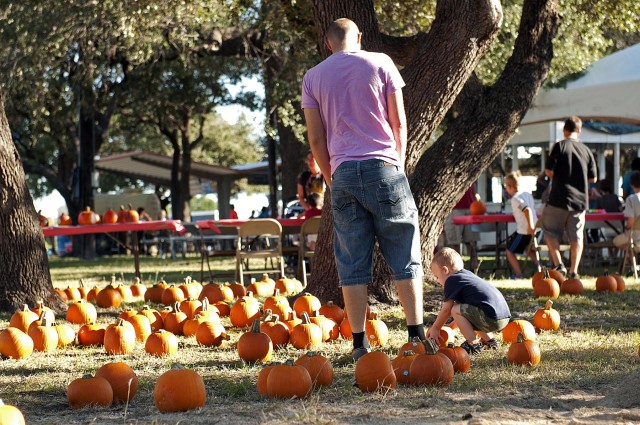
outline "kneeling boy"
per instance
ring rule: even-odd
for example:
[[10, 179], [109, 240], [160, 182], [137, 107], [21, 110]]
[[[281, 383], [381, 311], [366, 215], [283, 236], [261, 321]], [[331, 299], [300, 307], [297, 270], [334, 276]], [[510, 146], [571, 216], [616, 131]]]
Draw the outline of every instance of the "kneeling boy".
[[463, 268], [463, 260], [455, 250], [448, 248], [444, 248], [435, 254], [431, 264], [431, 271], [444, 287], [444, 300], [443, 305], [436, 319], [429, 332], [429, 337], [439, 341], [441, 328], [451, 316], [466, 340], [461, 346], [470, 354], [477, 354], [483, 347], [498, 349], [498, 343], [493, 337], [492, 332], [500, 331], [508, 324], [511, 314], [505, 299], [499, 290], [473, 273]]

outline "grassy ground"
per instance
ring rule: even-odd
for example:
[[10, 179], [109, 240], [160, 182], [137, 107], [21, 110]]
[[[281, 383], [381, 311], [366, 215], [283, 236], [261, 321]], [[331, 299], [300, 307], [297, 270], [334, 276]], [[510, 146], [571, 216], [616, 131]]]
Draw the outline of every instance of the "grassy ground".
[[[244, 365], [238, 359], [234, 346], [241, 332], [228, 326], [231, 340], [216, 349], [199, 347], [193, 338], [181, 338], [179, 354], [174, 359], [150, 357], [139, 344], [134, 354], [114, 357], [97, 348], [67, 348], [51, 354], [35, 353], [26, 360], [0, 360], [0, 396], [6, 403], [18, 406], [24, 413], [28, 423], [133, 423], [137, 424], [216, 423], [466, 423], [469, 418], [472, 423], [631, 423], [640, 421], [640, 396], [637, 391], [638, 367], [640, 285], [628, 280], [626, 293], [595, 293], [595, 277], [583, 276], [586, 291], [584, 296], [562, 296], [553, 304], [563, 317], [559, 332], [538, 335], [543, 359], [537, 368], [510, 366], [506, 360], [507, 345], [496, 351], [486, 351], [472, 358], [472, 370], [464, 375], [457, 375], [449, 388], [399, 387], [384, 394], [363, 394], [353, 386], [354, 366], [350, 358], [350, 343], [342, 340], [324, 346], [321, 351], [332, 360], [335, 371], [334, 384], [303, 401], [274, 401], [261, 399], [254, 385], [261, 366]], [[136, 371], [140, 380], [139, 391], [129, 406], [74, 411], [68, 408], [65, 391], [68, 382], [113, 361], [124, 361]], [[207, 388], [207, 402], [203, 409], [178, 414], [160, 414], [154, 406], [152, 393], [155, 381], [175, 360], [201, 373]], [[88, 261], [73, 259], [51, 259], [51, 271], [55, 287], [74, 285], [81, 276], [90, 285], [103, 283], [113, 272], [132, 280], [132, 261], [128, 256]], [[498, 271], [491, 280], [505, 294], [514, 317], [531, 320], [535, 311], [546, 301], [534, 298], [529, 280], [508, 281]], [[180, 282], [187, 274], [199, 279], [199, 258], [172, 261], [144, 258], [142, 264], [144, 282], [150, 284], [161, 276], [169, 282]], [[402, 316], [398, 307], [378, 306], [381, 318], [387, 323], [391, 333], [390, 343], [383, 350], [393, 357], [406, 338]], [[427, 286], [425, 290], [425, 314], [428, 321], [437, 313], [442, 293], [439, 287]], [[297, 358], [303, 352], [290, 348], [276, 352], [274, 360]], [[111, 322], [118, 312], [99, 309], [100, 321]], [[228, 261], [216, 263], [216, 268], [229, 271], [234, 263]], [[0, 330], [8, 325], [6, 316], [0, 316]]]

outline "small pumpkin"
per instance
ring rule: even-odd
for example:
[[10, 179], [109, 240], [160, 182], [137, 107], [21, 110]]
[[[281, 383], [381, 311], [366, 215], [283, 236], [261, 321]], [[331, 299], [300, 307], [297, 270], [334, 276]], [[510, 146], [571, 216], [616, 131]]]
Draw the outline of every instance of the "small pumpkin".
[[[315, 324], [319, 326], [322, 332], [322, 341], [325, 342], [331, 340], [334, 329], [336, 325], [332, 320], [327, 318], [319, 313], [318, 311], [314, 311], [310, 317], [310, 322]], [[384, 338], [383, 330], [376, 324], [370, 326], [372, 338], [376, 338], [376, 340], [380, 334]], [[388, 337], [388, 331], [387, 333], [387, 339]], [[367, 336], [369, 337], [369, 333]]]
[[294, 301], [293, 308], [299, 317], [302, 317], [302, 313], [306, 312], [310, 317], [313, 312], [320, 309], [322, 305], [318, 298], [313, 295], [309, 293], [305, 293], [305, 294], [299, 297]]
[[237, 343], [237, 349], [239, 357], [243, 360], [250, 363], [259, 362], [267, 362], [271, 358], [273, 351], [273, 345], [271, 340], [267, 334], [260, 332], [260, 320], [256, 319], [253, 323], [250, 331], [241, 335]]
[[202, 301], [205, 298], [207, 298], [209, 302], [213, 304], [219, 301], [223, 301], [230, 302], [234, 300], [234, 294], [232, 290], [229, 286], [217, 283], [209, 283], [203, 287], [198, 298]]
[[162, 304], [167, 305], [172, 305], [176, 302], [182, 302], [185, 298], [184, 292], [180, 288], [175, 286], [176, 285], [171, 284], [162, 292], [162, 296], [161, 298]]
[[227, 334], [225, 328], [220, 322], [214, 321], [206, 321], [199, 324], [196, 331], [195, 337], [199, 345], [208, 346], [216, 346], [218, 347], [222, 345], [223, 341], [227, 341], [231, 338]]
[[377, 318], [377, 313], [370, 313], [368, 318], [365, 323], [365, 334], [371, 346], [374, 347], [378, 346], [383, 347], [385, 346], [389, 338], [389, 334], [388, 329], [385, 323], [381, 320]]
[[183, 279], [183, 283], [177, 287], [183, 292], [183, 294], [185, 299], [193, 298], [198, 299], [200, 295], [202, 290], [202, 286], [198, 283], [192, 280], [191, 276], [187, 276], [187, 277]]
[[470, 357], [466, 350], [460, 346], [456, 347], [452, 343], [445, 347], [440, 347], [439, 352], [447, 356], [452, 363], [454, 369], [454, 373], [467, 373], [470, 369]]
[[16, 312], [12, 315], [10, 319], [9, 326], [20, 330], [25, 333], [28, 331], [30, 324], [39, 319], [39, 315], [29, 309], [27, 304], [24, 304], [23, 309]]
[[80, 212], [78, 216], [78, 225], [90, 225], [99, 223], [100, 221], [99, 215], [92, 211], [88, 205], [84, 211]]
[[275, 282], [275, 290], [280, 291], [278, 292], [284, 296], [296, 294], [296, 286], [294, 280], [283, 276]]
[[238, 282], [234, 282], [232, 283], [226, 283], [225, 285], [229, 287], [232, 291], [235, 299], [240, 298], [241, 298], [247, 295], [247, 293], [246, 289], [243, 285]]
[[322, 342], [323, 334], [322, 329], [317, 325], [310, 322], [310, 318], [306, 312], [302, 312], [302, 322], [293, 328], [290, 334], [290, 343], [296, 348], [301, 349], [312, 350], [320, 346]]
[[510, 343], [516, 342], [519, 334], [523, 335], [525, 339], [530, 340], [536, 340], [536, 335], [535, 328], [530, 322], [520, 319], [509, 322], [502, 331], [503, 342]]
[[333, 383], [334, 373], [333, 367], [328, 358], [317, 352], [310, 351], [295, 360], [295, 364], [302, 366], [308, 371], [312, 382], [315, 388], [331, 385]]
[[95, 322], [97, 319], [97, 313], [96, 309], [93, 304], [90, 303], [83, 299], [79, 300], [71, 303], [67, 309], [66, 318], [70, 323], [79, 324], [83, 324]]
[[35, 326], [31, 325], [28, 335], [33, 341], [34, 350], [45, 352], [52, 352], [56, 350], [58, 346], [58, 332], [52, 327], [50, 322], [48, 322], [46, 318], [43, 318], [40, 324]]
[[425, 344], [421, 341], [419, 337], [414, 337], [410, 341], [406, 343], [401, 346], [398, 352], [398, 356], [401, 356], [404, 352], [409, 351], [413, 352], [415, 354], [422, 354], [426, 353], [426, 349]]
[[104, 337], [106, 329], [104, 325], [92, 323], [93, 324], [86, 324], [80, 327], [77, 334], [79, 344], [84, 346], [95, 345], [104, 345]]
[[557, 270], [547, 268], [542, 266], [541, 270], [535, 273], [532, 278], [532, 287], [534, 287], [537, 281], [544, 279], [547, 272], [549, 276], [557, 281], [560, 286], [565, 279], [563, 273]]
[[167, 314], [164, 318], [164, 327], [167, 331], [171, 332], [175, 335], [183, 335], [184, 322], [188, 319], [187, 315], [181, 311], [180, 307], [180, 303], [175, 303], [173, 308], [171, 312]]
[[145, 343], [150, 334], [153, 332], [150, 321], [147, 316], [141, 314], [137, 314], [124, 319], [133, 326], [134, 331], [137, 342], [138, 341]]
[[617, 287], [616, 291], [618, 292], [622, 292], [625, 290], [626, 286], [625, 282], [623, 278], [623, 277], [618, 274], [612, 274], [617, 283]]
[[131, 353], [135, 347], [136, 337], [135, 331], [132, 325], [124, 320], [119, 318], [115, 324], [109, 325], [105, 331], [104, 340], [104, 345], [105, 351], [109, 354], [122, 355]]
[[579, 278], [570, 278], [563, 281], [560, 286], [560, 294], [576, 295], [580, 295], [584, 293], [584, 286]]
[[20, 410], [16, 407], [11, 405], [5, 405], [3, 401], [0, 399], [0, 424], [13, 425], [25, 425], [24, 417]]
[[260, 331], [268, 335], [276, 349], [283, 348], [288, 344], [290, 337], [290, 331], [286, 324], [285, 324], [279, 320], [279, 315], [271, 313], [271, 310], [267, 310], [263, 321], [260, 326]]
[[186, 314], [187, 318], [192, 318], [195, 314], [201, 310], [202, 305], [201, 301], [195, 298], [189, 298], [180, 302], [180, 311]]
[[362, 392], [369, 392], [384, 391], [395, 388], [397, 384], [397, 380], [390, 359], [386, 353], [379, 351], [372, 351], [359, 358], [355, 366], [355, 378], [356, 384]]
[[183, 328], [183, 336], [188, 337], [195, 336], [197, 332], [198, 327], [203, 323], [209, 321], [215, 322], [220, 320], [212, 320], [206, 315], [202, 315], [198, 314], [191, 319], [185, 320]]
[[141, 281], [139, 277], [135, 277], [134, 283], [131, 286], [131, 292], [133, 297], [143, 297], [147, 289], [147, 288]]
[[246, 296], [238, 299], [231, 307], [230, 316], [231, 323], [236, 327], [246, 327], [250, 326], [252, 322], [260, 317], [260, 306], [257, 300], [253, 297], [252, 292], [248, 292]]
[[59, 216], [58, 221], [58, 225], [63, 226], [68, 226], [72, 225], [72, 221], [70, 216], [68, 214], [64, 213], [63, 213]]
[[52, 324], [55, 320], [55, 315], [54, 311], [50, 308], [44, 305], [44, 301], [43, 300], [39, 300], [36, 305], [37, 306], [33, 308], [30, 310], [39, 316], [41, 316], [44, 311], [45, 314], [45, 318]]
[[162, 301], [162, 294], [164, 290], [169, 286], [163, 279], [150, 288], [147, 289], [144, 294], [144, 300], [148, 302], [161, 303]]
[[102, 377], [93, 377], [89, 374], [72, 381], [67, 388], [67, 396], [71, 409], [80, 409], [89, 406], [93, 407], [97, 406], [110, 407], [113, 401], [113, 391], [111, 385], [108, 380]]
[[177, 354], [178, 348], [178, 340], [176, 336], [170, 332], [163, 329], [161, 329], [152, 333], [147, 339], [145, 343], [145, 351], [150, 354], [158, 357], [167, 356], [173, 357]]
[[282, 363], [278, 362], [271, 362], [262, 368], [258, 375], [257, 382], [257, 389], [259, 394], [263, 397], [268, 397], [267, 388], [267, 384], [268, 376], [275, 366], [276, 366]]
[[115, 277], [112, 277], [111, 283], [104, 288], [99, 291], [96, 295], [96, 303], [99, 307], [106, 308], [118, 308], [122, 302], [123, 298], [121, 293], [115, 285]]
[[138, 378], [134, 370], [128, 365], [122, 362], [117, 362], [115, 363], [108, 363], [100, 367], [96, 372], [95, 376], [105, 378], [109, 383], [113, 392], [113, 401], [125, 403], [131, 400], [137, 392], [138, 386]]
[[395, 358], [391, 361], [392, 367], [394, 371], [396, 377], [397, 383], [402, 384], [410, 384], [410, 368], [411, 364], [417, 355], [414, 351], [410, 350], [405, 350]]
[[307, 369], [300, 365], [295, 364], [291, 359], [286, 362], [273, 367], [270, 371], [267, 377], [267, 393], [268, 397], [287, 399], [296, 398], [305, 398], [311, 393], [313, 386], [311, 377]]
[[34, 349], [34, 341], [24, 332], [18, 328], [10, 327], [0, 332], [0, 354], [5, 357], [16, 359], [21, 359], [29, 357], [32, 353]]
[[601, 292], [613, 292], [617, 291], [618, 286], [618, 282], [616, 280], [613, 275], [611, 275], [605, 270], [603, 275], [597, 277], [595, 284], [596, 288], [596, 291]]
[[58, 348], [62, 348], [66, 346], [71, 345], [75, 342], [76, 338], [76, 334], [74, 330], [70, 325], [63, 323], [57, 323], [53, 322], [52, 326], [56, 331], [58, 335]]
[[552, 308], [553, 302], [552, 300], [548, 300], [543, 308], [536, 311], [534, 315], [533, 322], [534, 326], [539, 329], [544, 330], [552, 330], [554, 331], [558, 329], [560, 325], [560, 316], [557, 310]]
[[118, 214], [110, 208], [102, 214], [102, 222], [105, 224], [114, 224], [118, 222]]
[[321, 306], [319, 310], [320, 314], [321, 314], [337, 323], [339, 326], [344, 318], [344, 310], [332, 301], [328, 301], [325, 305]]
[[471, 203], [469, 208], [471, 216], [472, 215], [480, 215], [485, 214], [487, 210], [486, 208], [486, 204], [483, 202], [478, 194], [476, 194], [475, 197], [476, 199]]
[[171, 369], [160, 376], [156, 382], [153, 394], [155, 404], [160, 412], [165, 413], [185, 411], [204, 406], [206, 399], [206, 389], [202, 377], [196, 372], [192, 370], [186, 369], [180, 364], [173, 364]]
[[153, 331], [163, 328], [163, 320], [161, 314], [156, 310], [152, 308], [147, 305], [144, 305], [141, 310], [138, 311], [139, 314], [146, 316], [149, 320], [152, 332]]
[[247, 292], [253, 292], [256, 296], [263, 297], [267, 297], [274, 293], [275, 287], [275, 281], [269, 277], [269, 275], [265, 273], [260, 281], [256, 281], [252, 280], [252, 282], [247, 288]]
[[449, 386], [453, 380], [454, 374], [454, 369], [451, 360], [444, 354], [438, 351], [437, 344], [431, 339], [426, 339], [426, 353], [417, 355], [411, 364], [409, 373], [411, 385], [421, 386], [419, 385]]
[[512, 343], [508, 350], [507, 357], [508, 362], [512, 364], [534, 366], [540, 363], [541, 353], [538, 345], [536, 341], [525, 339], [522, 333], [519, 333], [516, 342]]
[[275, 289], [273, 295], [265, 299], [263, 307], [264, 311], [271, 310], [273, 314], [276, 314], [280, 317], [286, 317], [291, 309], [287, 298], [281, 294], [279, 289]]
[[535, 297], [546, 297], [554, 299], [557, 299], [560, 293], [560, 286], [558, 282], [554, 279], [550, 277], [548, 268], [544, 271], [544, 275], [543, 279], [538, 280], [534, 281], [533, 288]]

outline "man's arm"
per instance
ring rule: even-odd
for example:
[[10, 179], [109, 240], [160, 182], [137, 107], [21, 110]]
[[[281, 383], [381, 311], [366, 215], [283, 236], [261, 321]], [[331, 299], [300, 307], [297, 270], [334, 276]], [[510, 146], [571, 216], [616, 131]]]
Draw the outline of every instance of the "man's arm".
[[396, 144], [396, 149], [403, 168], [404, 168], [406, 152], [407, 136], [407, 129], [406, 116], [403, 101], [402, 90], [397, 90], [397, 91], [387, 96], [388, 114], [390, 124]]
[[331, 187], [331, 172], [330, 159], [327, 146], [326, 133], [321, 117], [319, 109], [315, 108], [305, 108], [304, 112], [306, 123], [309, 143], [312, 153], [322, 172], [322, 174], [328, 186]]

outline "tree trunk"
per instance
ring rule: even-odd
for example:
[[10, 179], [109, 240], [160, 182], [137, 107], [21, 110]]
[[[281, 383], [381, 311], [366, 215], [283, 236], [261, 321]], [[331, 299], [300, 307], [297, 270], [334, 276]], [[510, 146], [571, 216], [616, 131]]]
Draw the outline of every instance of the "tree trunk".
[[[552, 56], [552, 43], [559, 21], [556, 2], [552, 0], [525, 0], [519, 34], [513, 54], [498, 81], [491, 87], [483, 87], [469, 79], [478, 62], [488, 49], [501, 24], [502, 11], [498, 0], [471, 2], [463, 0], [438, 1], [435, 19], [429, 32], [405, 39], [389, 37], [379, 33], [372, 0], [312, 0], [321, 49], [327, 54], [323, 41], [328, 24], [337, 18], [346, 17], [353, 19], [363, 33], [363, 47], [368, 50], [383, 51], [406, 66], [401, 71], [406, 84], [404, 94], [408, 123], [407, 170], [420, 215], [421, 247], [426, 272], [432, 257], [444, 220], [460, 196], [504, 147], [527, 110], [547, 74]], [[335, 271], [329, 199], [327, 198], [314, 261], [321, 273], [313, 273], [308, 288], [324, 300], [341, 300]], [[377, 255], [374, 266], [374, 280], [369, 294], [384, 303], [393, 298], [393, 285], [383, 260]], [[461, 112], [443, 135], [425, 152], [424, 147], [463, 88]]]
[[[93, 187], [94, 160], [96, 152], [95, 139], [95, 127], [92, 100], [84, 99], [80, 108], [79, 140], [79, 192], [80, 190], [78, 201], [81, 206], [81, 210], [88, 206], [93, 208], [94, 204]], [[95, 258], [96, 252], [95, 234], [87, 234], [78, 236], [74, 238], [74, 251], [78, 253], [81, 258], [86, 259], [90, 259]]]
[[44, 238], [34, 206], [27, 185], [19, 154], [12, 140], [1, 96], [0, 98], [0, 165], [0, 226], [0, 298], [0, 311], [12, 313], [25, 304], [35, 305], [38, 300], [44, 300], [46, 304], [55, 309], [64, 309], [64, 304], [53, 290], [44, 242]]
[[190, 207], [189, 203], [190, 197], [191, 153], [191, 145], [189, 139], [188, 127], [185, 127], [185, 129], [182, 133], [182, 149], [181, 162], [180, 183], [181, 199], [182, 219], [184, 220], [191, 221]]

